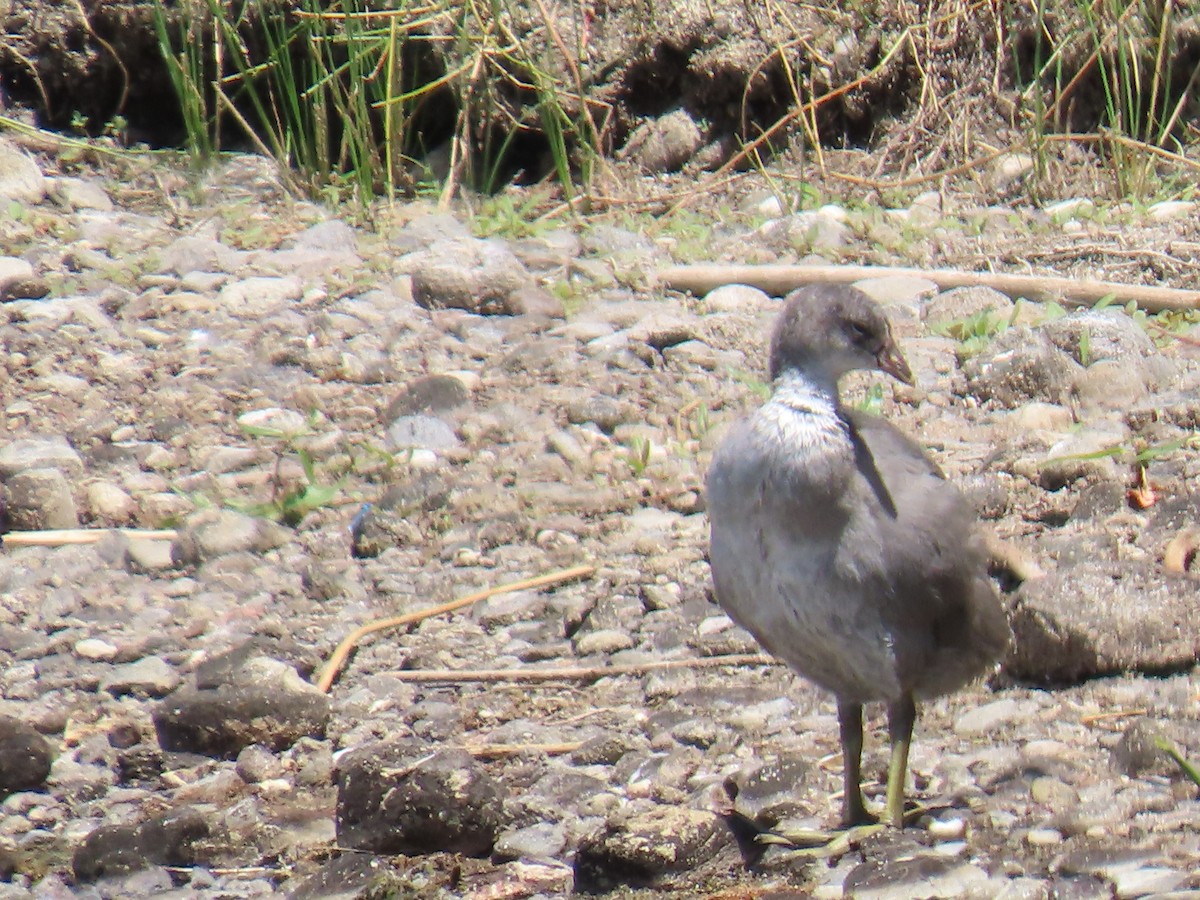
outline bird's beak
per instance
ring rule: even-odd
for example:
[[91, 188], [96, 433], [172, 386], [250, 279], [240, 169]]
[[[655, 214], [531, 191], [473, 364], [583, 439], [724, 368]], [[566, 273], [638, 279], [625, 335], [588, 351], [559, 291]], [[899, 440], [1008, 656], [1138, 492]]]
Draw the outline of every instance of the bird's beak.
[[905, 384], [912, 386], [915, 382], [910, 367], [900, 351], [894, 340], [889, 337], [876, 355], [877, 364], [880, 369]]

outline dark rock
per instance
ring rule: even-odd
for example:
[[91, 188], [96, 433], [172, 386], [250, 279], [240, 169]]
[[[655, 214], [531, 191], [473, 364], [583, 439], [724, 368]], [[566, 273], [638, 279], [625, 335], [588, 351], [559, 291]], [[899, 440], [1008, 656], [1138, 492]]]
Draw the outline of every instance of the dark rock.
[[199, 851], [203, 841], [210, 836], [209, 824], [198, 810], [188, 807], [179, 807], [136, 825], [121, 825], [103, 826], [91, 832], [75, 851], [71, 867], [78, 881], [91, 881], [104, 877], [118, 876], [157, 865], [172, 866], [191, 866], [201, 861]]
[[323, 737], [330, 718], [330, 699], [312, 685], [303, 680], [292, 665], [263, 656], [255, 656], [227, 672], [219, 673], [214, 680], [200, 677], [171, 694], [154, 708], [152, 715], [161, 746], [167, 750], [180, 750], [233, 759], [243, 748], [258, 743], [277, 751], [288, 747], [301, 737]]
[[734, 811], [763, 827], [772, 827], [784, 818], [796, 814], [799, 810], [797, 786], [803, 783], [810, 768], [811, 760], [800, 755], [789, 755], [766, 761], [759, 765], [739, 773], [730, 780], [730, 793], [734, 798]]
[[721, 819], [711, 812], [685, 808], [658, 806], [647, 811], [612, 819], [598, 832], [584, 839], [577, 850], [575, 862], [576, 887], [585, 890], [607, 890], [619, 885], [648, 886], [657, 884], [675, 873], [689, 873], [710, 861], [723, 850], [733, 846], [733, 838]]
[[469, 391], [460, 379], [450, 375], [435, 374], [416, 378], [409, 382], [399, 394], [390, 403], [383, 417], [384, 421], [390, 421], [403, 416], [410, 416], [422, 413], [438, 413], [448, 411], [464, 405], [469, 400]]
[[337, 832], [340, 845], [380, 853], [420, 853], [443, 852], [477, 856], [489, 854], [501, 826], [502, 789], [465, 750], [438, 749], [437, 745], [411, 739], [401, 739], [364, 746], [343, 756], [337, 765]]
[[48, 741], [32, 727], [15, 718], [0, 716], [0, 797], [14, 792], [35, 789], [44, 783], [50, 772], [54, 756], [53, 749]]
[[1181, 575], [1176, 575], [1133, 561], [1109, 561], [1090, 559], [1024, 583], [1018, 592], [1011, 620], [1016, 643], [1003, 669], [1013, 678], [1041, 683], [1072, 682], [1091, 677], [1133, 671], [1160, 673], [1189, 668], [1200, 656], [1200, 625], [1194, 612], [1200, 600], [1200, 581]]

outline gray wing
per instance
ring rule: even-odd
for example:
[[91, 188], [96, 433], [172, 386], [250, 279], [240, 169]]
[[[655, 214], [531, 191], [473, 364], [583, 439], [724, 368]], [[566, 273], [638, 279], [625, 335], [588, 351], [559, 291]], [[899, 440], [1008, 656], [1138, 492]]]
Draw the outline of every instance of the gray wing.
[[839, 567], [850, 576], [874, 583], [888, 629], [893, 636], [900, 679], [921, 695], [948, 692], [982, 672], [1002, 655], [1009, 641], [1008, 622], [996, 589], [987, 576], [986, 556], [976, 534], [976, 515], [967, 500], [945, 477], [920, 446], [885, 420], [855, 411], [844, 410], [856, 449], [857, 477], [845, 499], [851, 518], [839, 549]]

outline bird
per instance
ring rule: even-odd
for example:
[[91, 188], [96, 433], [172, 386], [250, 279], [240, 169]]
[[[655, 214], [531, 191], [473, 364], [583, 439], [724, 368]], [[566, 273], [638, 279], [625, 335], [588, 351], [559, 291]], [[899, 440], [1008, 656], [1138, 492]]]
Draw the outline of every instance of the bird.
[[879, 370], [910, 386], [914, 377], [877, 302], [850, 285], [816, 284], [793, 291], [785, 299], [771, 335], [769, 353], [770, 399], [731, 427], [714, 452], [706, 482], [710, 537], [709, 559], [716, 599], [731, 619], [751, 633], [766, 650], [836, 698], [844, 782], [842, 828], [880, 828], [864, 801], [861, 784], [864, 703], [886, 703], [890, 749], [883, 825], [903, 828], [908, 757], [919, 700], [951, 693], [994, 668], [1011, 643], [1010, 625], [998, 591], [988, 574], [986, 554], [971, 505], [916, 442], [885, 419], [845, 405], [837, 392], [840, 379], [852, 370]]

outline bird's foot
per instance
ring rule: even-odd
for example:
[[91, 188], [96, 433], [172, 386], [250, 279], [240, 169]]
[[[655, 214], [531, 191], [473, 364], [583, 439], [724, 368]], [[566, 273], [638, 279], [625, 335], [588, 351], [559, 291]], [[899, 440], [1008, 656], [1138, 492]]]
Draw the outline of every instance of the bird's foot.
[[794, 856], [813, 859], [825, 859], [842, 855], [886, 829], [887, 825], [877, 822], [867, 822], [830, 831], [802, 829], [785, 831], [770, 831], [761, 833], [757, 839], [760, 843], [776, 847], [790, 858]]
[[[756, 837], [756, 841], [765, 846], [778, 848], [778, 852], [814, 859], [825, 859], [840, 856], [863, 844], [889, 827], [889, 823], [879, 821], [875, 815], [865, 811], [853, 822], [831, 831], [815, 829], [781, 829], [761, 832]], [[903, 813], [903, 826], [914, 822], [928, 811], [924, 806], [913, 804]]]

